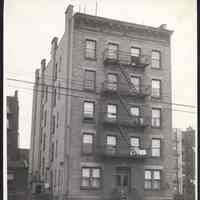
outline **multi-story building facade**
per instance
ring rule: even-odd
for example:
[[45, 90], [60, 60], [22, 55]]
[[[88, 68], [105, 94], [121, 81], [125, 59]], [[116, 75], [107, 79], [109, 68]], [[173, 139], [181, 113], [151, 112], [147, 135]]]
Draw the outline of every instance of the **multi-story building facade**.
[[69, 5], [65, 13], [65, 32], [59, 43], [57, 37], [53, 38], [51, 45], [51, 59], [47, 64], [44, 58], [41, 63], [41, 69], [36, 70], [36, 74], [33, 99], [32, 129], [30, 159], [30, 182], [34, 187], [34, 181], [42, 183], [46, 186], [50, 186], [52, 197], [63, 199], [119, 199], [123, 198], [130, 199], [173, 199], [173, 181], [174, 171], [173, 166], [172, 133], [171, 86], [170, 36], [172, 32], [163, 25], [157, 28], [125, 22], [79, 13], [73, 13], [73, 6]]
[[19, 136], [18, 129], [19, 111], [18, 98], [18, 93], [16, 90], [14, 96], [7, 96], [7, 176], [8, 200], [19, 200], [17, 199], [23, 200], [27, 199], [28, 193], [27, 189], [28, 177], [28, 161], [27, 157], [28, 153], [28, 149], [19, 149], [18, 140]]

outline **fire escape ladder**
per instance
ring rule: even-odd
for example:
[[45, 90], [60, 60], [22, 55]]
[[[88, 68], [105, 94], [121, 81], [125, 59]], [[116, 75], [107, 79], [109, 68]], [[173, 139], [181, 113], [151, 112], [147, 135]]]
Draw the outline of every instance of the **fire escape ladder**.
[[130, 146], [129, 141], [127, 137], [127, 134], [125, 134], [123, 129], [122, 128], [118, 122], [117, 125], [119, 129], [120, 134], [128, 146], [129, 147]]
[[117, 90], [117, 94], [121, 103], [125, 109], [128, 114], [129, 117], [131, 118], [129, 110], [127, 106], [127, 104], [124, 99], [123, 99], [118, 91]]
[[121, 65], [122, 64], [119, 64], [119, 68], [121, 72], [126, 80], [128, 84], [128, 86], [131, 92], [133, 92], [137, 93], [137, 90], [135, 86], [131, 81], [128, 75]]

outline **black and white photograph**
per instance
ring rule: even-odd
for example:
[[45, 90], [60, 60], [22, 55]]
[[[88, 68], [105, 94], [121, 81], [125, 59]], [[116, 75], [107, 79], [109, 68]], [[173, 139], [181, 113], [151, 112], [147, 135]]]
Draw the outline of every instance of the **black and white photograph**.
[[3, 192], [4, 200], [197, 200], [197, 39], [197, 0], [189, 0], [85, 0], [6, 0], [4, 4], [4, 33], [3, 44], [4, 61], [3, 65], [4, 73], [4, 135], [3, 145], [4, 183]]

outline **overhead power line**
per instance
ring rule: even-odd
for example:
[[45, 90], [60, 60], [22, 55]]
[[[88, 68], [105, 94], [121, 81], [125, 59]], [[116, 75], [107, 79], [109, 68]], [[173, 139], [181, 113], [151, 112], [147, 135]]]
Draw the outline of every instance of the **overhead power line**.
[[[172, 103], [160, 100], [151, 100], [152, 102], [164, 104], [179, 106], [184, 107], [192, 108], [196, 108], [196, 106], [192, 105], [184, 104], [176, 103]], [[84, 90], [82, 90], [74, 88], [69, 88], [61, 86], [49, 85], [51, 84], [36, 83], [38, 84], [36, 85], [46, 86], [54, 88], [69, 90], [77, 91], [80, 92], [84, 92]], [[7, 78], [7, 80], [19, 82], [30, 84], [33, 84], [31, 85], [37, 84], [35, 83], [30, 81], [17, 79], [11, 78]], [[101, 93], [95, 92], [94, 93], [94, 94], [98, 94], [97, 95]], [[80, 84], [78, 85], [83, 86], [83, 84]]]
[[[31, 88], [22, 87], [18, 86], [8, 85], [8, 87], [17, 88], [19, 88], [31, 91], [44, 92], [44, 90], [42, 90]], [[161, 108], [164, 110], [169, 110], [179, 112], [181, 112], [193, 114], [197, 114], [198, 113], [184, 110], [175, 109], [167, 108]], [[69, 94], [71, 95], [64, 93], [66, 94], [62, 93], [59, 93], [60, 95], [65, 96], [77, 97], [78, 98], [88, 99], [88, 96], [84, 96]], [[53, 92], [48, 91], [48, 93], [53, 94]], [[96, 98], [97, 101], [99, 98]]]

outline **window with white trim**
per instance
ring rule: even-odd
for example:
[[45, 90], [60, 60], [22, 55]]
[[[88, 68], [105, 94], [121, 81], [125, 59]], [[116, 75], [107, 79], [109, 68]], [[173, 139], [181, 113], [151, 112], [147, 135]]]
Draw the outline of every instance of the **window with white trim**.
[[117, 143], [117, 137], [115, 136], [108, 135], [106, 138], [106, 153], [111, 154], [115, 154], [116, 153]]
[[82, 145], [83, 149], [82, 148], [83, 152], [83, 153], [88, 154], [93, 152], [93, 136], [94, 138], [93, 134], [89, 133], [83, 133], [83, 139], [82, 143], [83, 147]]
[[130, 140], [131, 149], [134, 150], [139, 150], [140, 146], [140, 138], [138, 137], [131, 137]]
[[107, 118], [112, 119], [116, 119], [117, 117], [117, 106], [113, 104], [108, 104], [107, 107]]
[[161, 66], [161, 55], [160, 51], [153, 50], [152, 53], [152, 68], [154, 68], [159, 69]]
[[152, 79], [152, 97], [160, 98], [161, 94], [161, 80], [156, 79]]
[[152, 108], [152, 127], [154, 127], [159, 128], [161, 125], [161, 109], [159, 108]]
[[96, 41], [94, 40], [86, 39], [86, 45], [85, 54], [85, 58], [90, 59], [96, 59]]
[[84, 104], [83, 112], [84, 116], [84, 118], [88, 118], [93, 119], [94, 117], [94, 104], [95, 106], [94, 102], [85, 101]]
[[81, 177], [81, 188], [94, 189], [99, 189], [101, 185], [101, 172], [100, 168], [96, 167], [84, 167], [82, 168]]
[[152, 139], [152, 156], [155, 157], [160, 157], [160, 152], [161, 144], [161, 140], [159, 139]]
[[131, 47], [131, 57], [139, 57], [141, 53], [141, 49], [137, 47]]
[[134, 116], [139, 117], [140, 115], [140, 108], [137, 106], [133, 106], [130, 108], [130, 112], [132, 116]]
[[132, 82], [134, 89], [135, 87], [136, 92], [140, 92], [141, 82], [141, 78], [136, 76], [131, 76], [130, 81], [131, 79], [131, 84]]
[[107, 75], [107, 89], [110, 90], [115, 90], [113, 91], [117, 90], [117, 75], [115, 74], [110, 73], [108, 74]]
[[85, 77], [84, 84], [84, 88], [90, 90], [95, 90], [96, 78], [96, 72], [91, 70], [85, 70]]
[[109, 43], [108, 46], [108, 55], [107, 55], [109, 59], [112, 59], [117, 60], [118, 58], [118, 44], [113, 43]]
[[161, 173], [160, 170], [145, 170], [145, 177], [144, 188], [150, 190], [158, 190], [160, 189], [160, 185], [161, 181], [160, 174]]

